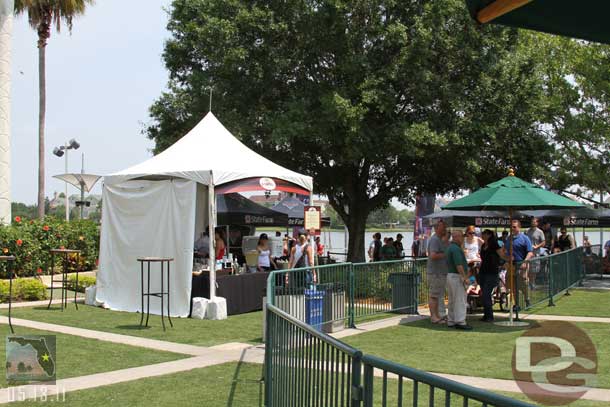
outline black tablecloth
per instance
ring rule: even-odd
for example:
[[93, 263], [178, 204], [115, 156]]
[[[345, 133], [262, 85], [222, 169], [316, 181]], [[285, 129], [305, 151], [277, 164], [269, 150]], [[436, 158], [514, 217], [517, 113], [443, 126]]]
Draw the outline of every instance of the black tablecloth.
[[[227, 303], [227, 311], [228, 315], [235, 315], [260, 310], [262, 309], [262, 300], [266, 293], [266, 288], [267, 278], [270, 273], [266, 272], [257, 272], [238, 275], [218, 276], [216, 280], [217, 283], [216, 296], [225, 298]], [[202, 274], [201, 276], [192, 276], [191, 307], [192, 311], [192, 298], [197, 297], [209, 298], [209, 275]]]

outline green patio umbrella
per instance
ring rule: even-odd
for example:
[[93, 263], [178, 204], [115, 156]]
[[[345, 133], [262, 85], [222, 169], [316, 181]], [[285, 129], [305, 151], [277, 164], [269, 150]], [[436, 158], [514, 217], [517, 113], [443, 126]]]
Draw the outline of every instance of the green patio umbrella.
[[584, 205], [544, 189], [534, 184], [525, 181], [515, 176], [512, 170], [508, 176], [498, 181], [489, 184], [465, 197], [451, 202], [443, 207], [443, 210], [449, 209], [462, 210], [495, 210], [510, 209], [525, 210], [548, 209], [569, 209], [586, 207]]
[[610, 26], [607, 22], [607, 17], [610, 13], [610, 2], [601, 0], [465, 0], [470, 13], [475, 20], [481, 23], [495, 23], [508, 26], [530, 29], [543, 32], [562, 35], [602, 43], [610, 43]]
[[[462, 198], [445, 205], [442, 209], [479, 211], [484, 210], [507, 210], [512, 220], [513, 210], [554, 209], [582, 208], [584, 205], [544, 189], [534, 184], [525, 181], [515, 176], [513, 170], [509, 170], [509, 176], [490, 184]], [[510, 257], [509, 266], [511, 293], [511, 303], [514, 292], [513, 287], [512, 239], [509, 239], [509, 253]], [[512, 306], [510, 306], [510, 321], [509, 325], [513, 325]]]

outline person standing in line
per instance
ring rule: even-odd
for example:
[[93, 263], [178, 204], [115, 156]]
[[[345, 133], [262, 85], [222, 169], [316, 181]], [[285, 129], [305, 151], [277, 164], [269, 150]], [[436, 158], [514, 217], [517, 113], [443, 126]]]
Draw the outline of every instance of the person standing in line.
[[560, 234], [555, 241], [554, 253], [561, 252], [573, 249], [576, 247], [575, 243], [572, 236], [567, 233], [567, 228], [563, 225], [560, 230]]
[[446, 260], [448, 268], [447, 281], [448, 301], [448, 313], [447, 326], [463, 330], [470, 330], [473, 328], [466, 323], [467, 302], [466, 287], [469, 283], [469, 279], [467, 274], [468, 266], [464, 252], [462, 249], [463, 239], [463, 235], [461, 231], [452, 231], [452, 241], [446, 251]]
[[373, 239], [369, 245], [368, 251], [369, 261], [375, 262], [376, 261], [380, 261], [380, 253], [382, 245], [381, 242], [381, 234], [378, 232], [373, 235]]
[[544, 234], [545, 238], [545, 243], [544, 247], [540, 250], [542, 255], [546, 255], [551, 254], [554, 246], [554, 235], [549, 221], [544, 221], [542, 225], [542, 230]]
[[419, 256], [420, 248], [420, 239], [417, 237], [416, 237], [413, 242], [411, 248], [411, 257], [416, 258], [421, 257]]
[[592, 254], [592, 250], [591, 246], [592, 246], [589, 240], [589, 237], [585, 235], [583, 238], [583, 243], [584, 253], [586, 256], [590, 256]]
[[262, 233], [259, 238], [256, 249], [258, 253], [257, 271], [271, 271], [271, 266], [272, 264], [275, 270], [277, 267], [271, 255], [271, 251], [269, 247], [268, 240], [268, 236], [266, 233]]
[[[512, 247], [513, 266], [515, 270], [514, 276], [516, 285], [518, 283], [520, 289], [524, 295], [526, 307], [530, 307], [530, 301], [528, 293], [528, 270], [529, 262], [534, 255], [530, 239], [520, 230], [521, 224], [519, 220], [513, 220], [511, 224], [511, 235], [507, 243], [504, 248], [504, 252], [505, 260], [509, 261], [510, 257], [511, 245]], [[512, 238], [512, 245], [509, 243]]]
[[480, 262], [479, 253], [480, 247], [484, 241], [475, 235], [475, 227], [471, 225], [467, 227], [465, 233], [465, 237], [463, 247], [468, 264], [469, 268], [475, 269]]
[[398, 233], [394, 242], [394, 247], [396, 251], [396, 258], [402, 259], [404, 256], [404, 249], [402, 241], [403, 237], [403, 235], [399, 233]]
[[535, 257], [540, 255], [540, 249], [546, 245], [546, 240], [544, 232], [538, 228], [539, 222], [538, 218], [532, 218], [530, 227], [527, 231], [527, 235], [530, 240], [532, 244], [532, 249]]
[[[299, 234], [297, 243], [291, 250], [289, 265], [289, 269], [295, 269], [307, 268], [314, 265], [314, 259], [313, 250], [311, 246], [308, 242], [307, 236], [304, 234]], [[306, 269], [304, 283], [306, 287], [312, 284], [317, 284], [317, 277], [316, 272], [310, 269]], [[286, 282], [288, 285], [288, 279], [289, 275], [287, 272], [286, 277]], [[298, 278], [299, 276], [294, 277]]]
[[389, 238], [384, 239], [384, 245], [381, 247], [380, 252], [380, 259], [383, 261], [394, 260], [396, 257], [396, 250], [394, 246], [394, 242], [392, 237], [387, 237]]
[[502, 250], [499, 245], [495, 233], [489, 229], [485, 229], [482, 234], [484, 242], [481, 248], [480, 253], [481, 263], [479, 272], [479, 276], [482, 294], [482, 299], [484, 310], [484, 314], [480, 321], [487, 322], [494, 322], [493, 309], [493, 304], [492, 293], [494, 288], [498, 286], [499, 282], [499, 277], [500, 261]]
[[446, 232], [446, 224], [441, 220], [435, 225], [435, 234], [430, 238], [428, 247], [427, 274], [427, 279], [429, 290], [429, 306], [431, 322], [435, 324], [446, 322], [444, 301], [447, 282], [447, 265], [445, 253], [449, 243], [444, 239]]
[[[535, 258], [541, 256], [541, 251], [544, 247], [546, 243], [546, 239], [543, 231], [538, 228], [539, 222], [539, 218], [532, 218], [530, 227], [527, 231], [527, 235], [530, 240], [532, 245], [532, 250]], [[535, 290], [536, 288], [535, 283], [537, 274], [540, 270], [540, 261], [535, 261], [530, 264], [528, 275], [529, 285], [529, 290]]]

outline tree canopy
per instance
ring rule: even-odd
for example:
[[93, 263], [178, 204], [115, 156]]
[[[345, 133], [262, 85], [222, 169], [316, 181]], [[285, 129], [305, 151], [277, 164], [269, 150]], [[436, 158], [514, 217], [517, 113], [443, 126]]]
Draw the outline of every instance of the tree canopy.
[[472, 22], [462, 1], [330, 0], [240, 1], [176, 0], [171, 4], [168, 28], [172, 37], [165, 43], [164, 60], [171, 76], [168, 88], [150, 108], [152, 121], [145, 131], [155, 142], [155, 152], [163, 151], [197, 123], [208, 110], [208, 88], [214, 88], [213, 110], [222, 122], [245, 143], [279, 164], [313, 176], [316, 193], [325, 194], [350, 231], [349, 260], [362, 260], [364, 226], [368, 215], [395, 197], [406, 203], [412, 201], [416, 193], [444, 193], [483, 185], [506, 175], [508, 167], [514, 167], [521, 178], [530, 179], [541, 176], [551, 166], [554, 150], [547, 124], [541, 119], [548, 117], [548, 74], [540, 47], [554, 48], [547, 36], [494, 26], [478, 26]]

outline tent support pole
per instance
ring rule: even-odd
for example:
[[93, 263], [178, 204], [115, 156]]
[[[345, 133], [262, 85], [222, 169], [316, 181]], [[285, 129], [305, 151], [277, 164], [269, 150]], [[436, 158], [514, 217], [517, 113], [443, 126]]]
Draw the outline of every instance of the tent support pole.
[[[310, 265], [312, 266], [316, 265], [315, 264], [315, 259], [317, 254], [317, 252], [315, 244], [315, 235], [310, 235], [310, 241], [309, 243], [312, 250], [312, 260], [314, 263]], [[310, 192], [310, 201], [309, 205], [312, 206], [314, 205], [313, 184], [312, 183], [312, 188]], [[314, 280], [314, 284], [318, 281]]]
[[209, 255], [209, 271], [210, 301], [216, 297], [215, 289], [216, 291], [216, 265], [215, 238], [216, 216], [216, 198], [214, 188], [213, 174], [210, 170], [210, 180], [208, 186], [208, 209]]

